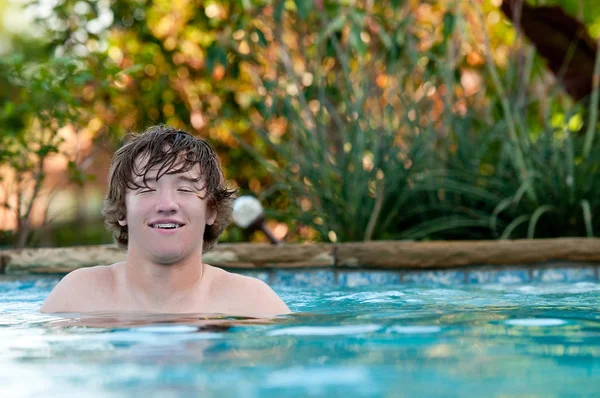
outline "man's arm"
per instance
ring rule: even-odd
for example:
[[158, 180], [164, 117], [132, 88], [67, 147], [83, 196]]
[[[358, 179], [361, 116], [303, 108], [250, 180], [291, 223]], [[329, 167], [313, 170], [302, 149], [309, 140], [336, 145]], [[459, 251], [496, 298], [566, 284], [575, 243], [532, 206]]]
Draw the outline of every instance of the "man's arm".
[[94, 292], [99, 288], [98, 284], [94, 285], [94, 280], [98, 281], [97, 275], [99, 266], [91, 268], [83, 268], [75, 270], [66, 275], [51, 292], [41, 307], [39, 312], [46, 313], [59, 313], [76, 312], [93, 310], [93, 300]]
[[238, 276], [241, 280], [235, 294], [236, 300], [242, 308], [244, 314], [252, 314], [259, 317], [268, 317], [292, 313], [287, 306], [279, 296], [264, 282], [255, 278], [243, 276]]
[[255, 284], [257, 304], [263, 309], [270, 314], [277, 315], [289, 314], [291, 311], [281, 298], [275, 293], [273, 289], [264, 282], [255, 278], [254, 282]]

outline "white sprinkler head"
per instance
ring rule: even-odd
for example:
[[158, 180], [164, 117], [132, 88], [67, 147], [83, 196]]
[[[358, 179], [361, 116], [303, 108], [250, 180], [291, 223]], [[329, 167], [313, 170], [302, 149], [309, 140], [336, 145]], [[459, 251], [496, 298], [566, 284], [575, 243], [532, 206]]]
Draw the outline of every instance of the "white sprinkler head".
[[259, 219], [263, 214], [263, 208], [259, 200], [253, 196], [245, 195], [236, 199], [233, 205], [233, 211], [232, 215], [234, 223], [241, 228], [247, 228]]

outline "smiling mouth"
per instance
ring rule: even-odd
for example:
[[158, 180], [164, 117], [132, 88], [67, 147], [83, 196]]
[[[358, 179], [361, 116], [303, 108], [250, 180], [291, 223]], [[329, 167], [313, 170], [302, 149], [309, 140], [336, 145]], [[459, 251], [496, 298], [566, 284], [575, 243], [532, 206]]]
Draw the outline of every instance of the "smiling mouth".
[[155, 224], [151, 224], [150, 227], [157, 229], [176, 229], [181, 227], [185, 224], [167, 223], [159, 223]]

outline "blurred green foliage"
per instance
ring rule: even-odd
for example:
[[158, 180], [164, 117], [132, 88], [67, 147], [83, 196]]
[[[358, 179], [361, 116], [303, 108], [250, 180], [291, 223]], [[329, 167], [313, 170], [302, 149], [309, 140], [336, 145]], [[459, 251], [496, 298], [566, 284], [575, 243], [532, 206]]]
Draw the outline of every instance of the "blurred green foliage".
[[[3, 33], [11, 53], [0, 69], [0, 108], [3, 131], [0, 163], [26, 175], [23, 180], [43, 182], [44, 156], [57, 152], [67, 159], [71, 180], [88, 184], [85, 164], [101, 158], [85, 154], [66, 153], [58, 132], [63, 125], [91, 138], [98, 152], [112, 153], [125, 133], [159, 123], [174, 125], [209, 139], [221, 156], [228, 177], [234, 179], [243, 193], [254, 193], [266, 204], [268, 217], [289, 225], [287, 240], [468, 239], [556, 236], [592, 236], [598, 232], [600, 200], [594, 184], [598, 171], [598, 159], [585, 155], [583, 128], [595, 129], [595, 120], [582, 120], [583, 113], [550, 78], [543, 61], [500, 13], [498, 1], [414, 1], [368, 2], [221, 0], [199, 1], [129, 0], [117, 1], [67, 0], [53, 3], [31, 0], [27, 7], [36, 18], [30, 38]], [[584, 5], [584, 21], [593, 33], [600, 16], [595, 2], [564, 1], [560, 2], [567, 10]], [[245, 232], [231, 227], [223, 239], [232, 241], [250, 238]]]
[[[22, 247], [26, 245], [32, 232], [32, 218], [35, 205], [45, 189], [47, 166], [48, 160], [54, 156], [61, 156], [67, 159], [68, 163], [69, 180], [81, 185], [86, 182], [87, 176], [81, 171], [63, 148], [64, 139], [60, 133], [61, 128], [75, 122], [81, 122], [84, 117], [85, 109], [81, 100], [81, 91], [91, 84], [105, 85], [105, 81], [95, 82], [94, 77], [88, 70], [85, 61], [71, 57], [52, 57], [34, 62], [24, 59], [22, 55], [19, 54], [0, 60], [3, 81], [9, 88], [0, 110], [0, 163], [3, 167], [2, 186], [2, 200], [0, 204], [5, 211], [5, 215], [12, 216], [16, 219], [15, 238], [15, 247]], [[46, 215], [42, 215], [42, 221], [46, 219]]]

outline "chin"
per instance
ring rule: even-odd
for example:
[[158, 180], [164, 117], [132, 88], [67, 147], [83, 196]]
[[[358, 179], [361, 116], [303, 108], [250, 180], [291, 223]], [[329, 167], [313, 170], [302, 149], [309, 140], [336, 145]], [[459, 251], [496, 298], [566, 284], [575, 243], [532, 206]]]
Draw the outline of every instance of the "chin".
[[193, 255], [193, 251], [181, 249], [176, 249], [171, 247], [163, 250], [156, 250], [156, 247], [149, 251], [153, 260], [157, 264], [167, 266], [173, 265]]
[[159, 265], [164, 266], [169, 266], [173, 265], [177, 263], [181, 260], [181, 256], [170, 256], [160, 255], [158, 256], [153, 256], [153, 262]]

